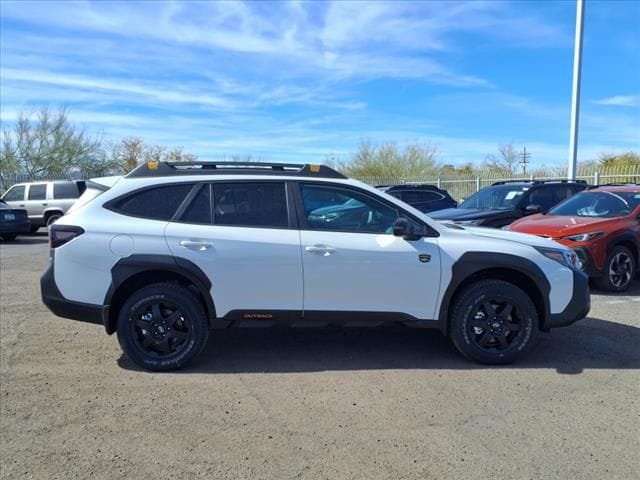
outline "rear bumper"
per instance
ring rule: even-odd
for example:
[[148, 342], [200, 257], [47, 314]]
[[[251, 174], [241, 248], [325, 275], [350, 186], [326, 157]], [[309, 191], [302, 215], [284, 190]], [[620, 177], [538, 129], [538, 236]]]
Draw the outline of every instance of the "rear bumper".
[[31, 225], [29, 221], [23, 222], [0, 223], [0, 234], [13, 234], [30, 233]]
[[573, 271], [573, 294], [571, 299], [563, 312], [555, 314], [550, 314], [543, 328], [545, 330], [552, 328], [567, 326], [572, 324], [586, 317], [590, 310], [590, 293], [588, 281], [588, 277], [584, 272], [578, 271]]
[[108, 317], [109, 306], [90, 304], [68, 300], [60, 292], [55, 282], [54, 271], [54, 262], [52, 260], [43, 273], [40, 280], [42, 301], [48, 307], [51, 312], [60, 317], [101, 325], [105, 324], [103, 320]]

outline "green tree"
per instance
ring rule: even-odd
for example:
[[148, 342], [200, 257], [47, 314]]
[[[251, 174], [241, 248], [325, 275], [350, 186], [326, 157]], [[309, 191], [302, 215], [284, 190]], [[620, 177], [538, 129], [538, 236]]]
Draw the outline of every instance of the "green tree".
[[620, 154], [602, 153], [599, 157], [599, 162], [601, 166], [605, 167], [628, 166], [633, 166], [640, 165], [640, 153], [630, 151]]
[[68, 119], [66, 108], [54, 113], [47, 108], [43, 108], [35, 114], [20, 113], [13, 128], [4, 131], [0, 155], [2, 159], [2, 170], [26, 173], [30, 176], [66, 174], [71, 168], [101, 159], [103, 155], [101, 139], [87, 135], [85, 131], [74, 126]]
[[[376, 146], [369, 140], [365, 140], [360, 143], [358, 150], [348, 162], [335, 162], [339, 170], [351, 177], [360, 178], [404, 178], [433, 176], [437, 174], [438, 169], [436, 148], [429, 144], [417, 143], [409, 143], [403, 149], [393, 142], [387, 142]], [[329, 158], [324, 163], [332, 163]]]

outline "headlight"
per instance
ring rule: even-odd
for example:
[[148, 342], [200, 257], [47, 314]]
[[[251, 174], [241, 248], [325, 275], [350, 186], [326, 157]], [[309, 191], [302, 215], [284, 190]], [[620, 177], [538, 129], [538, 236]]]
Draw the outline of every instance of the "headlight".
[[454, 222], [461, 225], [478, 225], [482, 223], [483, 221], [483, 219], [474, 219], [476, 220], [472, 220], [454, 221]]
[[605, 233], [602, 231], [596, 231], [582, 234], [571, 235], [562, 238], [577, 242], [584, 242], [593, 240], [599, 237]]
[[582, 270], [582, 264], [577, 255], [573, 251], [569, 250], [551, 248], [543, 247], [533, 247], [539, 252], [546, 257], [555, 261], [556, 261], [566, 267], [576, 270]]

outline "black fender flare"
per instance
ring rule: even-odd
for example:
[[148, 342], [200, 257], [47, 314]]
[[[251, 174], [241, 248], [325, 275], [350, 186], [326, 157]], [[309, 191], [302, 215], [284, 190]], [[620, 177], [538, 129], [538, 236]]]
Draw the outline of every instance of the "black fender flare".
[[[205, 273], [194, 263], [186, 259], [174, 257], [170, 255], [150, 254], [135, 254], [119, 260], [111, 269], [111, 284], [105, 296], [104, 305], [111, 305], [114, 296], [120, 286], [133, 276], [146, 271], [162, 271], [174, 273], [180, 275], [188, 280], [197, 288], [204, 300], [207, 316], [211, 319], [216, 317], [215, 305], [211, 293], [211, 282]], [[110, 335], [114, 330], [108, 322], [109, 316], [105, 320], [105, 327]]]
[[550, 285], [542, 270], [534, 262], [519, 256], [504, 253], [475, 251], [464, 253], [452, 266], [452, 277], [440, 303], [440, 307], [438, 315], [438, 327], [444, 335], [448, 334], [449, 314], [449, 308], [455, 294], [464, 281], [474, 274], [484, 270], [497, 268], [513, 270], [525, 276], [535, 284], [542, 299], [542, 317], [539, 322], [541, 326], [545, 325], [550, 314], [549, 295]]

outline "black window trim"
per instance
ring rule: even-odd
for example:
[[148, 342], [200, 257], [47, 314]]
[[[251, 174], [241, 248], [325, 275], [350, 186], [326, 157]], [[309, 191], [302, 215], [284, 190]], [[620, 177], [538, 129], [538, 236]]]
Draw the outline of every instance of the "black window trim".
[[[173, 223], [177, 223], [189, 225], [236, 228], [276, 229], [277, 230], [298, 230], [298, 223], [295, 206], [293, 199], [293, 187], [290, 181], [279, 179], [221, 179], [219, 180], [201, 180], [194, 182], [176, 182], [179, 183], [194, 183], [195, 188], [191, 190], [177, 210], [175, 214], [169, 221]], [[230, 184], [232, 183], [244, 184], [255, 183], [263, 184], [266, 183], [275, 183], [284, 184], [288, 222], [288, 226], [269, 226], [247, 225], [236, 225], [216, 224], [214, 212], [214, 184]], [[187, 209], [195, 199], [202, 187], [207, 185], [210, 189], [211, 224], [206, 224], [195, 222], [188, 222], [181, 219]]]
[[362, 232], [347, 230], [312, 229], [308, 224], [308, 220], [304, 214], [304, 205], [301, 192], [302, 185], [309, 185], [331, 187], [354, 191], [359, 194], [367, 196], [397, 211], [399, 217], [403, 217], [413, 221], [425, 227], [426, 233], [422, 236], [432, 238], [440, 236], [439, 232], [424, 221], [406, 210], [400, 206], [393, 203], [384, 198], [366, 190], [352, 185], [332, 182], [296, 181], [290, 183], [295, 184], [294, 192], [294, 198], [299, 227], [301, 231], [323, 232], [344, 233], [350, 233], [372, 235], [391, 235], [393, 234], [381, 233]]

